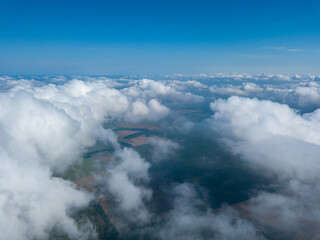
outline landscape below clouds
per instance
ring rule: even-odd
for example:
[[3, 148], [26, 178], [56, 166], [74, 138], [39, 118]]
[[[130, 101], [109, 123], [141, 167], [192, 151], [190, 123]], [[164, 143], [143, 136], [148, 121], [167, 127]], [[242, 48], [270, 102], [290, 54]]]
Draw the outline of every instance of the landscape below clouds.
[[0, 229], [3, 239], [201, 239], [315, 239], [320, 238], [319, 183], [320, 160], [320, 76], [316, 75], [225, 74], [126, 76], [0, 76]]

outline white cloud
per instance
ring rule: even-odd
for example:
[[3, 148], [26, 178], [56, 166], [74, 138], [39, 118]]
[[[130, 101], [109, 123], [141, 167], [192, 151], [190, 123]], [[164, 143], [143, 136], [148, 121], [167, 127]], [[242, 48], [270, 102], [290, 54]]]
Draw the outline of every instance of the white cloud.
[[233, 95], [237, 95], [241, 96], [242, 95], [246, 95], [246, 93], [240, 87], [234, 86], [226, 86], [221, 87], [215, 86], [211, 86], [209, 89], [212, 93], [221, 95], [225, 95], [229, 96]]
[[[117, 203], [117, 210], [122, 219], [123, 226], [149, 223], [152, 215], [146, 204], [151, 202], [152, 195], [149, 172], [150, 164], [132, 149], [125, 148], [121, 149], [116, 136], [112, 131], [103, 128], [103, 124], [111, 120], [120, 120], [136, 122], [145, 120], [154, 121], [164, 118], [170, 114], [170, 109], [162, 104], [162, 100], [193, 103], [203, 101], [205, 97], [195, 95], [185, 90], [197, 88], [199, 92], [208, 91], [206, 85], [195, 80], [179, 81], [155, 81], [147, 79], [135, 80], [119, 80], [78, 76], [77, 79], [69, 80], [63, 77], [52, 79], [48, 77], [45, 82], [34, 80], [1, 77], [0, 116], [0, 230], [7, 239], [46, 239], [51, 230], [56, 228], [76, 239], [83, 237], [82, 227], [76, 224], [71, 216], [73, 212], [87, 206], [92, 198], [90, 194], [78, 189], [70, 182], [57, 177], [55, 173], [61, 173], [75, 162], [80, 161], [84, 152], [98, 140], [103, 141], [116, 149], [114, 156], [103, 178], [105, 184]], [[320, 192], [317, 186], [319, 181], [320, 129], [320, 110], [302, 115], [285, 104], [239, 97], [232, 97], [227, 100], [218, 100], [211, 104], [214, 115], [209, 121], [215, 132], [220, 134], [226, 145], [234, 154], [238, 154], [252, 166], [277, 175], [279, 179], [279, 185], [287, 189], [272, 193], [260, 192], [248, 202], [248, 208], [257, 215], [251, 219], [267, 226], [269, 212], [277, 212], [273, 226], [285, 229], [296, 228], [300, 231], [308, 231], [304, 226], [306, 221], [312, 226], [320, 221], [320, 214], [315, 210]], [[183, 184], [174, 189], [173, 209], [163, 217], [164, 230], [159, 229], [161, 238], [173, 239], [204, 239], [208, 236], [220, 239], [256, 239], [260, 237], [252, 223], [239, 217], [235, 211], [228, 208], [219, 212], [215, 212], [198, 199], [191, 185]], [[319, 105], [320, 88], [315, 76], [274, 75], [216, 74], [196, 76], [190, 79], [205, 78], [209, 85], [210, 78], [217, 81], [221, 78], [226, 82], [210, 87], [210, 91], [214, 94], [227, 96], [231, 95], [254, 96], [302, 106]], [[150, 139], [154, 162], [170, 158], [181, 146], [169, 140]], [[177, 122], [184, 133], [195, 124], [184, 119]], [[244, 81], [237, 86], [228, 83], [234, 81]], [[202, 206], [203, 211], [199, 211], [198, 206]]]
[[[7, 87], [14, 81], [13, 85], [0, 94], [0, 146], [1, 150], [0, 167], [0, 220], [5, 228], [2, 232], [6, 235], [7, 239], [29, 239], [40, 238], [46, 239], [53, 228], [68, 234], [72, 238], [80, 239], [81, 231], [71, 217], [71, 211], [84, 207], [90, 202], [91, 198], [88, 194], [76, 188], [69, 182], [54, 176], [57, 173], [61, 173], [76, 161], [81, 161], [82, 155], [88, 147], [93, 146], [98, 139], [119, 149], [116, 135], [112, 131], [103, 128], [104, 123], [112, 119], [124, 119], [128, 120], [136, 118], [154, 120], [164, 117], [169, 113], [169, 109], [155, 99], [134, 99], [113, 88], [109, 88], [111, 82], [103, 79], [86, 81], [72, 80], [61, 85], [49, 84], [44, 84], [40, 86], [32, 81], [14, 80], [5, 78]], [[150, 190], [139, 185], [141, 181], [148, 181], [147, 171], [150, 166], [132, 151], [126, 149], [116, 153], [122, 164], [110, 170], [110, 183], [114, 192], [119, 188], [124, 187], [130, 192], [131, 200], [119, 192], [118, 196], [124, 209], [136, 209], [141, 219], [148, 217], [148, 212], [144, 209], [142, 201], [150, 198], [151, 194]], [[136, 106], [137, 101], [146, 102], [142, 111], [141, 106]]]
[[202, 239], [222, 239], [226, 240], [239, 239], [265, 239], [260, 235], [258, 234], [256, 228], [249, 222], [237, 216], [237, 213], [228, 208], [224, 209], [220, 212], [214, 212], [211, 208], [206, 208], [204, 203], [198, 198], [193, 186], [185, 183], [177, 186], [172, 190], [175, 197], [172, 210], [166, 215], [166, 223], [161, 229], [154, 231], [154, 234], [161, 239], [181, 239], [185, 240]]
[[[150, 164], [140, 157], [138, 153], [132, 149], [128, 148], [123, 148], [115, 151], [113, 160], [110, 164], [107, 170], [107, 175], [105, 180], [108, 187], [108, 191], [115, 196], [115, 198], [118, 203], [118, 209], [123, 220], [128, 221], [135, 224], [144, 223], [149, 220], [150, 214], [145, 206], [145, 202], [150, 200], [153, 192], [146, 185], [150, 179], [148, 171], [150, 167]], [[123, 222], [119, 222], [119, 224], [126, 224]], [[124, 226], [117, 226], [120, 228]]]
[[149, 141], [152, 147], [152, 157], [153, 161], [157, 162], [160, 161], [165, 160], [173, 156], [178, 149], [181, 148], [180, 145], [168, 139], [169, 140], [153, 138], [149, 138], [148, 142]]
[[1, 151], [0, 154], [1, 159], [0, 178], [0, 230], [2, 239], [44, 239], [48, 238], [50, 229], [57, 228], [67, 233], [72, 238], [78, 238], [82, 235], [73, 219], [69, 215], [74, 208], [81, 208], [86, 206], [91, 198], [88, 194], [77, 190], [74, 185], [59, 178], [53, 177], [49, 168], [29, 159], [19, 162], [7, 156], [5, 152]]
[[166, 107], [160, 103], [155, 99], [151, 99], [146, 103], [142, 100], [137, 100], [132, 103], [131, 108], [126, 114], [126, 118], [128, 121], [137, 122], [146, 119], [146, 120], [155, 121], [166, 117], [170, 112], [169, 108]]
[[204, 89], [209, 87], [207, 85], [195, 80], [189, 80], [183, 81], [177, 80], [173, 80], [169, 82], [169, 85], [173, 88], [180, 91], [184, 91], [186, 88], [187, 87], [192, 87], [198, 89]]
[[309, 84], [308, 82], [308, 86], [299, 86], [294, 89], [293, 90], [293, 94], [298, 97], [298, 102], [300, 106], [304, 106], [313, 105], [320, 106], [320, 86], [318, 83], [314, 82], [310, 82]]
[[225, 138], [225, 144], [236, 154], [240, 154], [244, 160], [249, 162], [252, 166], [267, 170], [262, 172], [276, 174], [280, 188], [276, 193], [261, 192], [249, 201], [248, 206], [252, 218], [266, 226], [271, 226], [285, 232], [294, 232], [303, 236], [316, 237], [320, 234], [311, 227], [319, 224], [320, 218], [317, 199], [320, 195], [319, 180], [320, 160], [319, 162], [320, 146], [320, 109], [308, 114], [300, 115], [286, 105], [272, 102], [246, 98], [231, 97], [227, 100], [217, 100], [210, 106], [215, 112], [211, 120], [212, 128]]
[[[150, 99], [158, 97], [159, 98], [165, 98], [163, 97], [169, 98], [173, 100], [188, 102], [200, 102], [204, 100], [202, 96], [195, 95], [189, 92], [179, 91], [183, 90], [176, 85], [167, 83], [164, 81], [156, 81], [148, 79], [141, 79], [141, 80], [129, 82], [130, 86], [121, 90], [125, 95], [132, 97], [137, 97], [139, 96], [144, 99]], [[192, 84], [196, 84], [193, 81]]]
[[320, 167], [320, 163], [316, 157], [320, 150], [320, 135], [316, 133], [320, 132], [320, 111], [316, 111], [310, 114], [299, 115], [287, 106], [269, 101], [261, 101], [254, 99], [235, 97], [231, 97], [227, 100], [218, 100], [211, 104], [211, 107], [215, 112], [212, 119], [214, 129], [223, 132], [224, 135], [233, 141], [232, 145], [234, 150], [245, 155], [246, 158], [255, 163], [279, 172], [286, 172], [289, 174], [296, 174], [302, 178], [310, 176], [310, 172], [313, 172]]

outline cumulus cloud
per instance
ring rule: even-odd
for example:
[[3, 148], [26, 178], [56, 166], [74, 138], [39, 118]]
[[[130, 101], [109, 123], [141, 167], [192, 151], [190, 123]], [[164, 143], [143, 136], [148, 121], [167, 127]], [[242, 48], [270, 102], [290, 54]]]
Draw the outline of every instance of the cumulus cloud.
[[[135, 118], [152, 120], [154, 121], [167, 115], [170, 110], [155, 99], [141, 100], [141, 105], [132, 96], [127, 96], [118, 90], [110, 87], [110, 81], [104, 79], [83, 81], [75, 79], [58, 84], [37, 84], [32, 81], [16, 80], [5, 78], [6, 86], [13, 85], [0, 94], [0, 149], [1, 172], [0, 199], [0, 220], [3, 227], [2, 231], [7, 239], [32, 239], [36, 238], [47, 239], [52, 229], [57, 229], [76, 239], [81, 238], [81, 230], [74, 221], [71, 216], [72, 211], [86, 206], [92, 200], [91, 195], [78, 189], [70, 182], [57, 177], [56, 173], [62, 173], [71, 165], [77, 161], [81, 161], [82, 155], [88, 147], [92, 146], [99, 140], [115, 148], [119, 149], [116, 135], [109, 129], [104, 129], [103, 124], [108, 121], [117, 119], [130, 120]], [[136, 187], [143, 181], [148, 181], [147, 172], [149, 165], [131, 150], [116, 151], [115, 156], [122, 162], [118, 166], [110, 169], [110, 188], [120, 201], [120, 206], [126, 210], [139, 208], [138, 214], [141, 218], [146, 217], [148, 213], [143, 208], [141, 200], [150, 198], [151, 192], [148, 188]], [[125, 192], [117, 192], [118, 187], [127, 187]], [[128, 194], [132, 197], [130, 202], [124, 194]], [[125, 159], [132, 158], [132, 162]]]
[[[0, 117], [3, 128], [2, 142], [6, 145], [6, 150], [17, 159], [21, 159], [27, 157], [33, 158], [48, 165], [55, 171], [62, 171], [74, 161], [79, 159], [85, 148], [93, 145], [97, 139], [114, 142], [114, 136], [110, 131], [103, 129], [102, 125], [107, 116], [124, 113], [129, 105], [127, 99], [115, 90], [106, 91], [104, 96], [98, 86], [92, 85], [77, 81], [72, 81], [66, 85], [58, 86], [45, 86], [24, 91], [20, 90], [11, 91], [0, 96], [3, 110]], [[118, 107], [114, 107], [117, 103]]]
[[127, 115], [127, 120], [134, 122], [136, 122], [146, 119], [144, 120], [156, 121], [165, 117], [169, 114], [170, 110], [155, 99], [150, 99], [147, 104], [146, 102], [145, 104], [143, 100], [137, 100], [132, 103], [131, 111], [128, 111], [126, 117]]
[[239, 217], [236, 212], [231, 209], [227, 208], [220, 211], [214, 211], [206, 206], [197, 196], [196, 192], [192, 185], [184, 183], [176, 186], [173, 190], [174, 199], [173, 208], [166, 216], [166, 222], [162, 229], [157, 231], [156, 235], [161, 239], [181, 239], [185, 240], [202, 239], [222, 239], [226, 240], [239, 239], [265, 239], [257, 233], [255, 226], [251, 223]]
[[239, 87], [230, 85], [228, 86], [219, 87], [217, 86], [212, 86], [209, 88], [212, 93], [220, 95], [228, 95], [226, 96], [235, 95], [246, 95], [246, 93]]
[[292, 180], [285, 185], [285, 191], [281, 193], [272, 193], [262, 192], [248, 202], [248, 208], [251, 213], [251, 218], [267, 227], [272, 227], [283, 232], [294, 233], [294, 235], [302, 237], [306, 239], [318, 238], [320, 236], [319, 229], [315, 226], [318, 226], [320, 219], [320, 212], [318, 207], [319, 203], [318, 202], [320, 190], [317, 183], [303, 182], [295, 180]]
[[[171, 85], [163, 81], [156, 81], [148, 79], [143, 79], [136, 81], [131, 81], [129, 86], [121, 90], [125, 95], [133, 97], [137, 97], [139, 96], [145, 99], [150, 99], [158, 97], [158, 98], [162, 98], [166, 97], [176, 101], [193, 102], [191, 103], [201, 102], [205, 99], [202, 96], [196, 95], [189, 92], [179, 91], [178, 85]], [[192, 84], [196, 84], [193, 81]]]
[[108, 191], [114, 196], [118, 204], [118, 210], [123, 217], [122, 218], [132, 223], [138, 224], [139, 223], [144, 223], [149, 220], [150, 214], [145, 206], [145, 202], [150, 200], [152, 196], [152, 191], [146, 186], [150, 179], [148, 171], [150, 167], [150, 164], [140, 157], [138, 153], [132, 149], [128, 148], [115, 150], [113, 160], [107, 168], [106, 183], [108, 187]]
[[[76, 76], [71, 79], [65, 77], [24, 79], [4, 76], [0, 79], [0, 229], [5, 239], [47, 239], [53, 230], [58, 230], [74, 239], [89, 238], [84, 231], [94, 232], [90, 222], [82, 226], [73, 219], [72, 215], [89, 204], [94, 195], [79, 189], [72, 182], [56, 177], [81, 159], [86, 150], [100, 141], [114, 149], [113, 158], [100, 178], [115, 204], [115, 213], [122, 218], [117, 222], [119, 229], [135, 226], [144, 228], [151, 223], [157, 223], [151, 235], [161, 239], [263, 239], [258, 225], [288, 231], [293, 228], [300, 234], [307, 232], [311, 238], [320, 234], [312, 228], [320, 222], [320, 214], [317, 210], [320, 194], [318, 173], [320, 169], [318, 158], [320, 152], [320, 109], [303, 114], [292, 108], [293, 104], [302, 108], [319, 106], [320, 89], [316, 76], [285, 75], [214, 74], [189, 76], [179, 75], [170, 76], [167, 80], [155, 81], [144, 78], [139, 80]], [[149, 139], [152, 162], [145, 161], [134, 149], [121, 147], [113, 130], [103, 128], [105, 123], [121, 120], [130, 122], [157, 121], [166, 117], [171, 113], [167, 103], [198, 103], [205, 100], [212, 101], [212, 97], [235, 95], [258, 98], [231, 97], [226, 100], [216, 100], [210, 106], [214, 114], [208, 121], [215, 134], [219, 135], [229, 150], [253, 167], [274, 175], [278, 188], [276, 192], [255, 192], [246, 204], [249, 217], [243, 218], [232, 206], [214, 210], [199, 198], [194, 187], [189, 184], [179, 184], [170, 193], [173, 197], [172, 209], [158, 218], [154, 216], [151, 207], [153, 193], [150, 173], [151, 163], [172, 158], [181, 146], [173, 141], [157, 138]], [[195, 123], [177, 116], [172, 123], [179, 123], [174, 128], [186, 133]]]
[[239, 77], [242, 82], [238, 81], [236, 77], [225, 76], [224, 78], [220, 79], [213, 78], [212, 80], [215, 84], [210, 86], [209, 89], [214, 98], [220, 97], [243, 96], [274, 101], [281, 103], [287, 104], [292, 107], [302, 110], [304, 112], [308, 111], [309, 112], [319, 108], [320, 90], [318, 80], [320, 76], [310, 75], [254, 75], [252, 76], [247, 75]]
[[80, 191], [71, 183], [61, 179], [53, 177], [49, 168], [29, 159], [19, 162], [11, 158], [1, 149], [0, 155], [1, 157], [0, 180], [0, 228], [3, 239], [44, 239], [48, 238], [51, 229], [56, 228], [68, 233], [69, 237], [76, 239], [81, 237], [81, 233], [78, 228], [75, 222], [70, 216], [73, 208], [82, 208], [86, 206], [91, 198], [89, 194]]
[[319, 83], [315, 82], [310, 82], [304, 86], [297, 86], [297, 87], [293, 89], [293, 95], [297, 97], [299, 105], [302, 106], [315, 105], [313, 106], [319, 107], [320, 105], [320, 87]]
[[207, 85], [195, 80], [187, 80], [183, 81], [177, 80], [171, 80], [173, 81], [169, 81], [169, 85], [174, 88], [178, 90], [183, 91], [187, 89], [185, 88], [190, 88], [201, 89], [205, 89], [209, 87]]
[[264, 89], [255, 83], [247, 82], [239, 86], [235, 85], [228, 84], [227, 86], [211, 86], [209, 89], [213, 94], [230, 96], [234, 95], [243, 96], [247, 96], [252, 94], [256, 94], [262, 92]]
[[231, 145], [234, 151], [245, 155], [245, 158], [255, 163], [269, 168], [280, 173], [285, 173], [291, 175], [296, 175], [302, 178], [307, 178], [317, 170], [320, 166], [316, 155], [319, 153], [320, 137], [317, 133], [320, 129], [320, 111], [318, 110], [310, 114], [300, 115], [286, 105], [281, 104], [268, 101], [262, 101], [254, 99], [235, 97], [231, 97], [227, 100], [218, 100], [211, 104], [211, 108], [215, 113], [212, 119], [214, 129], [222, 132], [232, 141]]
[[151, 138], [147, 141], [149, 141], [152, 147], [152, 157], [153, 161], [157, 162], [163, 160], [165, 160], [173, 156], [177, 150], [181, 148], [182, 147], [178, 144], [170, 140], [154, 138]]
[[271, 226], [275, 228], [302, 236], [319, 237], [319, 232], [315, 230], [310, 231], [311, 227], [317, 225], [320, 221], [317, 209], [319, 205], [317, 201], [320, 192], [317, 186], [319, 182], [318, 173], [320, 169], [319, 155], [320, 151], [320, 141], [319, 137], [320, 119], [319, 110], [307, 114], [301, 115], [286, 105], [268, 101], [237, 97], [231, 97], [227, 100], [218, 100], [211, 104], [211, 108], [215, 112], [211, 120], [212, 128], [223, 136], [227, 145], [235, 154], [239, 154], [253, 166], [264, 169], [277, 175], [279, 187], [278, 192], [274, 193], [260, 192], [248, 202], [248, 206], [253, 218], [266, 226]]

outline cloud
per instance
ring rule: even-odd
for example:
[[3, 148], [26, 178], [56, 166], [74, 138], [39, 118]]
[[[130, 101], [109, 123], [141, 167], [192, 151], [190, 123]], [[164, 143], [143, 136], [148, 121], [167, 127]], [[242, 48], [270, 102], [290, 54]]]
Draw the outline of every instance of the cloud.
[[81, 234], [75, 222], [70, 216], [72, 209], [86, 207], [88, 203], [92, 198], [89, 194], [80, 191], [71, 183], [59, 178], [53, 177], [49, 168], [29, 159], [19, 162], [11, 158], [1, 149], [0, 154], [1, 159], [0, 180], [0, 228], [3, 239], [44, 239], [48, 238], [51, 229], [55, 228], [67, 233], [72, 238], [80, 238]]
[[232, 86], [230, 85], [231, 86], [226, 86], [220, 87], [216, 86], [212, 86], [209, 88], [212, 93], [214, 94], [223, 95], [231, 96], [233, 95], [237, 95], [241, 96], [242, 95], [246, 95], [245, 91], [241, 89], [241, 87]]
[[[158, 98], [162, 98], [166, 97], [176, 101], [191, 102], [201, 102], [205, 99], [201, 96], [196, 95], [189, 92], [180, 91], [176, 84], [171, 85], [163, 81], [156, 81], [148, 79], [142, 79], [129, 82], [129, 86], [121, 90], [125, 95], [133, 97], [141, 97], [144, 99]], [[192, 85], [196, 84], [195, 82], [191, 82]]]
[[249, 82], [246, 82], [241, 85], [240, 86], [228, 84], [229, 85], [218, 86], [214, 85], [209, 88], [210, 92], [214, 94], [225, 96], [234, 96], [232, 95], [241, 96], [249, 96], [253, 94], [255, 95], [260, 93], [265, 90], [265, 89], [260, 86], [257, 84]]
[[167, 116], [170, 112], [169, 108], [166, 107], [160, 103], [155, 99], [150, 99], [147, 104], [142, 100], [137, 100], [132, 103], [131, 107], [131, 111], [128, 111], [126, 115], [126, 119], [133, 122], [137, 122], [143, 120], [157, 121], [158, 120], [163, 118]]
[[[116, 134], [102, 126], [106, 122], [118, 119], [126, 120], [137, 119], [141, 120], [146, 119], [155, 121], [166, 116], [170, 110], [155, 99], [136, 99], [110, 87], [110, 81], [105, 79], [82, 81], [75, 79], [57, 84], [38, 84], [37, 82], [4, 78], [5, 85], [10, 87], [0, 94], [0, 164], [1, 179], [0, 192], [0, 218], [3, 233], [7, 239], [32, 239], [37, 238], [46, 239], [52, 230], [56, 229], [76, 239], [83, 237], [82, 230], [84, 226], [78, 226], [72, 218], [72, 213], [88, 205], [92, 198], [90, 194], [78, 189], [71, 183], [56, 176], [81, 159], [87, 148], [94, 145], [98, 140], [119, 150]], [[148, 181], [147, 171], [149, 167], [133, 150], [124, 149], [116, 151], [115, 155], [119, 160], [121, 164], [116, 167], [109, 169], [109, 187], [120, 202], [122, 209], [135, 211], [140, 219], [147, 218], [148, 213], [141, 202], [151, 197], [150, 189], [139, 184]], [[126, 191], [122, 192], [116, 189], [123, 187]], [[139, 100], [146, 105], [137, 104]], [[125, 196], [130, 193], [130, 200]]]
[[[275, 50], [281, 51], [292, 52], [310, 52], [310, 51], [310, 50], [301, 49], [293, 48], [289, 48], [285, 46], [275, 46], [273, 47], [265, 47], [266, 49]], [[315, 51], [311, 51], [312, 52], [313, 52]]]
[[285, 193], [272, 193], [262, 192], [248, 202], [248, 208], [251, 212], [251, 218], [265, 226], [272, 227], [279, 230], [309, 239], [319, 237], [319, 231], [316, 226], [317, 226], [320, 220], [320, 212], [318, 206], [318, 202], [320, 190], [317, 183], [304, 183], [300, 181], [292, 180], [284, 186], [286, 187]]
[[279, 75], [265, 75], [247, 76], [239, 78], [244, 82], [241, 84], [234, 84], [235, 78], [232, 78], [230, 83], [222, 81], [220, 83], [210, 86], [209, 89], [214, 98], [234, 96], [243, 96], [273, 101], [281, 103], [287, 104], [291, 107], [299, 109], [305, 112], [309, 112], [314, 110], [319, 107], [320, 91], [318, 80], [318, 76], [312, 75]]
[[211, 120], [212, 127], [220, 136], [224, 137], [224, 141], [234, 154], [240, 154], [242, 158], [256, 168], [263, 169], [266, 174], [272, 173], [277, 175], [278, 192], [273, 193], [265, 192], [260, 192], [249, 201], [247, 209], [251, 212], [252, 218], [266, 226], [271, 226], [287, 233], [315, 237], [319, 236], [319, 232], [314, 229], [310, 232], [311, 228], [319, 223], [318, 203], [316, 199], [320, 196], [320, 190], [317, 186], [320, 180], [318, 174], [320, 167], [319, 157], [320, 151], [320, 139], [318, 133], [320, 129], [320, 110], [301, 115], [286, 105], [269, 101], [237, 97], [231, 97], [227, 100], [218, 100], [211, 104], [211, 108], [215, 112]]
[[302, 178], [307, 178], [313, 172], [320, 167], [316, 156], [320, 150], [320, 138], [317, 133], [320, 129], [320, 111], [318, 110], [310, 114], [300, 115], [286, 105], [281, 104], [268, 101], [262, 101], [254, 99], [235, 97], [231, 97], [227, 100], [218, 100], [211, 104], [211, 108], [215, 113], [212, 118], [213, 128], [224, 133], [224, 135], [231, 140], [234, 151], [240, 152], [245, 155], [246, 159], [251, 160], [255, 163], [269, 168], [274, 171], [285, 172], [291, 175], [294, 174]]
[[161, 239], [181, 239], [185, 240], [202, 239], [222, 239], [226, 240], [230, 239], [265, 239], [257, 233], [255, 226], [251, 223], [237, 216], [237, 213], [231, 209], [227, 208], [219, 212], [206, 207], [205, 203], [199, 199], [193, 186], [185, 183], [176, 186], [173, 190], [174, 197], [173, 208], [165, 217], [166, 221], [165, 225], [154, 234]]
[[[320, 110], [305, 111], [319, 105], [320, 88], [315, 75], [282, 75], [215, 74], [190, 76], [176, 75], [157, 81], [143, 78], [139, 80], [76, 76], [71, 79], [67, 77], [26, 79], [22, 77], [14, 78], [5, 76], [0, 78], [0, 227], [6, 239], [46, 239], [54, 229], [75, 239], [88, 238], [94, 233], [94, 228], [90, 222], [78, 224], [72, 216], [91, 202], [94, 196], [78, 188], [71, 182], [57, 176], [81, 159], [88, 148], [100, 141], [114, 149], [114, 156], [102, 175], [96, 178], [105, 186], [108, 195], [115, 204], [114, 212], [119, 218], [115, 226], [125, 232], [139, 226], [138, 234], [144, 234], [147, 228], [152, 230], [146, 234], [162, 239], [260, 239], [267, 227], [288, 231], [295, 228], [298, 234], [308, 232], [312, 238], [319, 234], [310, 228], [320, 222], [317, 202], [320, 195], [319, 183], [320, 127]], [[207, 121], [214, 132], [207, 132], [218, 136], [228, 150], [255, 169], [275, 177], [276, 192], [254, 192], [245, 204], [250, 216], [245, 218], [232, 206], [214, 210], [197, 195], [196, 187], [189, 184], [180, 184], [173, 188], [169, 195], [173, 197], [172, 209], [156, 217], [152, 207], [152, 180], [149, 171], [152, 163], [172, 158], [182, 146], [170, 140], [150, 138], [151, 159], [145, 160], [134, 149], [121, 147], [114, 132], [103, 127], [105, 123], [117, 121], [137, 122], [142, 121], [158, 121], [173, 113], [167, 106], [172, 103], [197, 103], [221, 96], [236, 95], [258, 98], [233, 97], [216, 100], [210, 105], [214, 115]], [[177, 112], [167, 130], [178, 129], [184, 134], [198, 125]], [[291, 106], [304, 110], [305, 114], [300, 113]]]
[[178, 90], [183, 91], [187, 88], [189, 87], [199, 89], [205, 89], [209, 87], [207, 85], [195, 80], [187, 80], [183, 81], [175, 80], [171, 80], [173, 81], [169, 81], [169, 85], [175, 89]]
[[[124, 221], [127, 221], [132, 224], [146, 223], [150, 219], [150, 214], [144, 204], [152, 198], [152, 190], [146, 187], [150, 180], [148, 171], [150, 167], [150, 163], [146, 162], [135, 150], [128, 148], [122, 148], [124, 149], [119, 149], [114, 152], [114, 158], [106, 170], [107, 174], [104, 180], [108, 187], [108, 191], [114, 196], [116, 201], [118, 204], [118, 211]], [[124, 228], [119, 224], [125, 224], [123, 221], [118, 223], [118, 228]]]
[[170, 140], [166, 140], [154, 138], [149, 138], [148, 142], [149, 141], [152, 147], [152, 157], [153, 161], [157, 162], [168, 159], [169, 158], [173, 156], [177, 150], [181, 148], [182, 147], [178, 144]]
[[[33, 158], [48, 165], [55, 171], [61, 172], [76, 160], [80, 158], [86, 147], [92, 146], [97, 139], [114, 142], [114, 136], [110, 131], [103, 129], [102, 125], [106, 116], [112, 116], [123, 113], [127, 110], [129, 104], [126, 98], [116, 91], [112, 90], [104, 92], [104, 95], [96, 90], [99, 86], [93, 86], [79, 82], [74, 81], [66, 85], [58, 86], [47, 86], [24, 91], [20, 90], [7, 93], [0, 95], [3, 110], [0, 116], [3, 128], [2, 142], [5, 144], [6, 151], [15, 158], [20, 159], [28, 157]], [[115, 107], [116, 102], [118, 107]]]
[[299, 86], [294, 89], [293, 90], [293, 95], [297, 96], [299, 105], [302, 106], [314, 105], [318, 107], [320, 106], [320, 86], [318, 83], [314, 82], [311, 82], [307, 84], [309, 85], [303, 86]]

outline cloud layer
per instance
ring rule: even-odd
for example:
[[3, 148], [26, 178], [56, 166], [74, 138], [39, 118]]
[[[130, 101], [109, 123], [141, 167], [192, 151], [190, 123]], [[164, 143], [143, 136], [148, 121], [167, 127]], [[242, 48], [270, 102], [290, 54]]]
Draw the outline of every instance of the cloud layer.
[[[93, 81], [83, 81], [75, 79], [59, 85], [53, 84], [39, 84], [35, 81], [15, 80], [4, 78], [7, 90], [0, 94], [0, 130], [1, 134], [0, 141], [1, 176], [0, 197], [0, 213], [1, 231], [7, 239], [44, 239], [48, 237], [52, 228], [67, 233], [69, 237], [77, 239], [81, 237], [81, 233], [71, 216], [72, 210], [85, 207], [93, 199], [91, 195], [76, 188], [73, 184], [54, 175], [63, 172], [71, 165], [77, 161], [81, 161], [82, 155], [88, 147], [92, 146], [99, 140], [119, 149], [116, 135], [112, 131], [103, 128], [103, 124], [114, 119], [137, 120], [145, 119], [155, 121], [166, 116], [170, 111], [155, 99], [127, 96], [117, 89], [109, 88], [110, 82], [101, 80]], [[108, 183], [112, 192], [116, 195], [122, 208], [127, 209], [136, 207], [144, 196], [150, 195], [147, 189], [142, 192], [131, 183], [129, 179], [141, 177], [140, 172], [133, 172], [135, 168], [128, 169], [127, 165], [136, 166], [142, 161], [134, 150], [124, 149], [117, 152], [116, 156], [122, 160], [121, 164], [109, 170], [110, 174]], [[126, 190], [122, 193], [112, 188], [113, 182], [122, 183]], [[132, 204], [123, 194], [130, 193]], [[148, 168], [148, 163], [142, 163], [145, 172]], [[123, 174], [122, 170], [128, 170], [128, 174]], [[133, 159], [138, 159], [134, 163]]]
[[248, 162], [255, 168], [265, 170], [266, 174], [270, 173], [275, 174], [279, 178], [278, 183], [281, 187], [277, 193], [260, 192], [248, 202], [248, 208], [252, 215], [252, 218], [266, 226], [271, 226], [282, 231], [293, 232], [301, 236], [314, 237], [319, 236], [319, 232], [314, 228], [320, 221], [320, 216], [317, 210], [317, 200], [320, 195], [318, 187], [320, 164], [319, 160], [320, 148], [319, 134], [320, 120], [319, 110], [307, 114], [301, 115], [286, 105], [273, 102], [254, 99], [235, 97], [231, 97], [227, 100], [218, 100], [211, 104], [211, 108], [215, 112], [211, 120], [212, 128], [224, 137], [226, 145], [236, 154], [240, 154], [244, 160]]
[[[268, 239], [268, 229], [283, 232], [287, 237], [319, 237], [317, 228], [320, 218], [318, 199], [320, 194], [318, 173], [320, 169], [320, 112], [319, 108], [320, 93], [319, 76], [221, 74], [188, 76], [177, 74], [157, 77], [152, 81], [149, 76], [113, 78], [88, 76], [27, 78], [2, 76], [0, 82], [0, 227], [4, 239], [47, 239], [54, 230], [73, 239], [85, 239], [95, 234], [89, 221], [85, 227], [75, 220], [74, 216], [78, 211], [87, 207], [91, 202], [107, 196], [114, 202], [113, 210], [119, 219], [114, 224], [119, 232], [138, 237], [153, 237], [157, 239]], [[224, 206], [216, 210], [199, 193], [204, 187], [200, 185], [202, 177], [184, 178], [178, 182], [162, 176], [161, 180], [167, 184], [164, 188], [158, 187], [153, 178], [155, 169], [173, 161], [191, 165], [200, 161], [211, 161], [199, 150], [198, 159], [180, 159], [177, 153], [185, 150], [185, 137], [197, 141], [206, 141], [208, 135], [222, 146], [221, 151], [231, 153], [234, 158], [252, 170], [268, 177], [272, 176], [275, 191], [253, 190], [242, 206]], [[103, 186], [103, 191], [90, 193], [71, 182], [60, 177], [73, 165], [81, 162], [88, 148], [96, 146], [97, 142], [112, 149], [112, 158], [94, 180]], [[150, 159], [144, 157], [144, 149], [125, 147], [118, 141], [117, 136], [110, 126], [117, 122], [144, 123], [153, 122], [156, 130], [160, 125], [167, 128], [161, 130], [164, 137], [148, 138], [148, 150]], [[167, 210], [158, 215], [154, 208], [160, 194], [171, 201]], [[210, 169], [201, 169], [207, 174]]]

